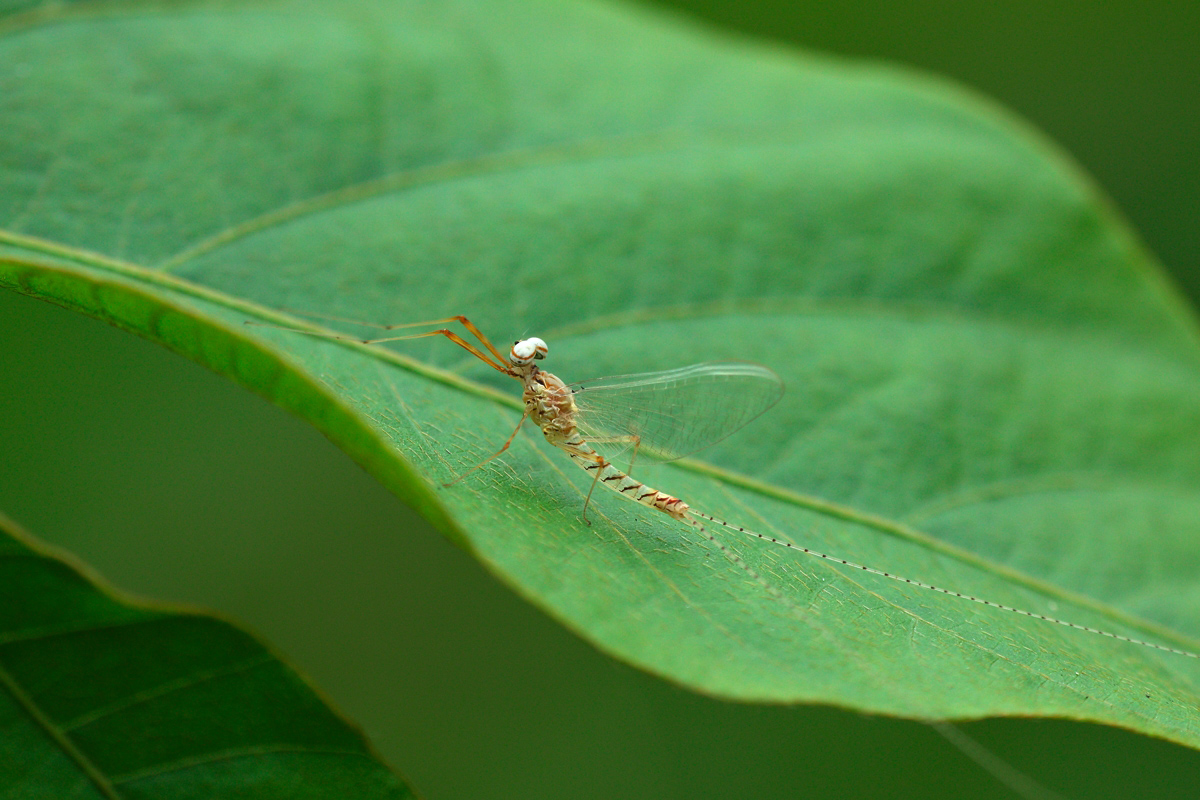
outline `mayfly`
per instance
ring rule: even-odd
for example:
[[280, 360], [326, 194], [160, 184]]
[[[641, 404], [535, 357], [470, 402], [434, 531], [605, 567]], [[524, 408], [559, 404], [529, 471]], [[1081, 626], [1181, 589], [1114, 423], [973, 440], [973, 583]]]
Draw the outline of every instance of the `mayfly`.
[[[677, 497], [644, 484], [628, 474], [639, 455], [669, 461], [689, 455], [723, 439], [764, 413], [782, 397], [784, 383], [766, 367], [740, 362], [705, 363], [666, 371], [606, 377], [570, 385], [536, 365], [548, 355], [548, 344], [537, 336], [516, 341], [504, 354], [465, 315], [424, 322], [369, 326], [387, 330], [459, 323], [482, 345], [482, 349], [447, 327], [415, 334], [366, 339], [296, 328], [283, 329], [368, 345], [443, 335], [492, 368], [523, 383], [524, 414], [500, 449], [447, 484], [455, 484], [507, 451], [527, 418], [536, 423], [549, 443], [564, 452], [593, 478], [582, 509], [584, 517], [597, 484], [691, 526], [774, 596], [784, 599], [779, 591], [708, 531], [707, 523], [842, 566], [997, 609], [1169, 653], [1200, 659], [1200, 654], [1134, 638], [1006, 605], [857, 563], [735, 525], [698, 510]], [[615, 445], [629, 453], [630, 470], [622, 471], [593, 446]], [[324, 318], [354, 323], [334, 316]]]

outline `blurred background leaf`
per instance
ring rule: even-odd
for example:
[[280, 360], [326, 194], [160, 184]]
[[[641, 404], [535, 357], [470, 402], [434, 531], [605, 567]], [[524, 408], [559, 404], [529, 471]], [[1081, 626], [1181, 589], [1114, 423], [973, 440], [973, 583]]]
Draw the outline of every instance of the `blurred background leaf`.
[[0, 770], [5, 798], [135, 797], [152, 798], [250, 797], [259, 798], [411, 798], [411, 794], [388, 768], [376, 760], [359, 732], [331, 712], [304, 681], [254, 639], [225, 622], [204, 615], [124, 599], [96, 584], [96, 578], [38, 543], [0, 515], [0, 681], [6, 691], [0, 717]]
[[[139, 582], [162, 580], [157, 596], [187, 598], [192, 590], [203, 594], [201, 600], [227, 607], [229, 591], [218, 588], [222, 581], [237, 587], [239, 577], [254, 587], [257, 599], [249, 600], [250, 591], [234, 587], [231, 594], [248, 600], [239, 615], [265, 614], [264, 607], [278, 607], [284, 599], [295, 600], [296, 587], [302, 585], [308, 593], [329, 578], [330, 569], [351, 557], [344, 550], [355, 549], [349, 534], [366, 537], [361, 546], [369, 554], [369, 564], [347, 567], [348, 579], [356, 587], [355, 600], [344, 598], [341, 601], [368, 604], [374, 610], [399, 604], [402, 609], [402, 587], [394, 585], [399, 567], [393, 561], [405, 562], [416, 556], [413, 572], [425, 575], [436, 557], [422, 550], [421, 535], [406, 540], [402, 550], [393, 550], [394, 558], [388, 560], [383, 551], [396, 546], [397, 512], [386, 499], [382, 517], [356, 523], [356, 515], [367, 512], [356, 507], [353, 513], [300, 506], [300, 500], [325, 495], [333, 488], [318, 480], [319, 489], [304, 484], [315, 479], [288, 472], [296, 469], [294, 458], [287, 467], [275, 462], [269, 469], [255, 468], [250, 458], [236, 457], [232, 465], [226, 456], [215, 469], [198, 456], [208, 449], [211, 458], [222, 459], [221, 449], [213, 438], [227, 436], [238, 443], [262, 436], [265, 423], [257, 420], [249, 424], [251, 431], [239, 432], [224, 414], [209, 405], [215, 400], [185, 411], [175, 391], [160, 413], [175, 436], [210, 414], [221, 434], [212, 432], [212, 425], [201, 429], [202, 442], [188, 443], [186, 460], [155, 463], [167, 455], [160, 446], [162, 431], [152, 430], [155, 414], [138, 406], [153, 400], [153, 393], [125, 386], [118, 377], [114, 388], [121, 401], [104, 403], [87, 416], [78, 416], [78, 401], [71, 393], [94, 394], [80, 381], [86, 381], [88, 369], [71, 369], [58, 379], [69, 378], [72, 383], [45, 392], [45, 383], [38, 384], [38, 370], [24, 354], [4, 373], [23, 385], [35, 387], [33, 405], [22, 413], [19, 396], [7, 400], [16, 407], [12, 419], [26, 414], [28, 425], [14, 426], [13, 430], [21, 429], [24, 442], [7, 451], [28, 457], [14, 461], [22, 466], [14, 481], [4, 481], [16, 500], [25, 502], [31, 513], [18, 512], [24, 520], [67, 513], [73, 506], [79, 515], [99, 515], [107, 507], [115, 515], [145, 514], [150, 519], [161, 513], [146, 505], [153, 486], [162, 486], [174, 498], [181, 484], [198, 482], [211, 487], [214, 480], [228, 481], [230, 494], [221, 497], [246, 496], [250, 507], [242, 511], [229, 502], [209, 503], [207, 493], [197, 498], [198, 508], [187, 511], [171, 502], [169, 513], [178, 519], [180, 531], [196, 525], [197, 535], [188, 537], [185, 532], [181, 542], [169, 544], [161, 538], [148, 547], [145, 539], [132, 543], [139, 556], [152, 559], [156, 549], [160, 561], [149, 561], [151, 577], [137, 575], [136, 560], [118, 555], [113, 567], [104, 567], [113, 575], [113, 570], [130, 572], [129, 584], [145, 591]], [[847, 740], [853, 747], [837, 752], [834, 748], [820, 757], [822, 772], [841, 757], [853, 765], [863, 745], [863, 730], [880, 732], [882, 747], [899, 747], [901, 740], [914, 748], [908, 755], [897, 751], [898, 762], [908, 760], [926, 767], [932, 753], [939, 752], [936, 738], [913, 737], [903, 724], [850, 719], [826, 712], [799, 709], [737, 709], [677, 695], [626, 671], [617, 672], [627, 682], [617, 682], [607, 695], [595, 691], [596, 672], [565, 672], [574, 655], [581, 659], [586, 652], [568, 639], [559, 643], [569, 654], [540, 659], [535, 667], [525, 655], [527, 646], [519, 637], [495, 635], [495, 622], [477, 616], [505, 604], [516, 617], [532, 624], [526, 611], [496, 597], [481, 604], [468, 594], [459, 594], [459, 579], [440, 579], [434, 583], [442, 588], [453, 587], [450, 597], [440, 596], [430, 603], [431, 592], [435, 589], [427, 585], [419, 591], [414, 586], [414, 605], [407, 606], [411, 612], [381, 624], [390, 636], [414, 623], [411, 610], [418, 607], [437, 617], [428, 624], [437, 635], [437, 645], [425, 647], [427, 658], [435, 652], [441, 657], [432, 671], [436, 676], [419, 680], [415, 696], [423, 700], [430, 685], [447, 685], [448, 694], [463, 698], [463, 712], [474, 724], [482, 726], [477, 737], [495, 745], [498, 738], [505, 740], [499, 750], [476, 747], [470, 750], [479, 771], [463, 770], [453, 759], [440, 772], [435, 758], [423, 758], [421, 755], [398, 755], [399, 763], [420, 762], [422, 768], [434, 776], [426, 779], [437, 785], [440, 780], [451, 796], [457, 786], [464, 796], [499, 796], [496, 783], [525, 792], [531, 788], [521, 782], [535, 780], [531, 775], [539, 775], [538, 784], [551, 788], [548, 796], [562, 796], [562, 786], [580, 784], [573, 796], [608, 795], [614, 791], [613, 780], [632, 780], [633, 775], [652, 773], [656, 787], [635, 790], [648, 796], [673, 796], [671, 793], [684, 791], [692, 780], [709, 789], [728, 780], [730, 788], [725, 793], [753, 793], [754, 781], [763, 780], [758, 794], [794, 791], [799, 786], [813, 787], [813, 770], [801, 767], [780, 770], [774, 760], [761, 761], [763, 754], [745, 742], [730, 742], [718, 759], [700, 742], [710, 741], [711, 728], [738, 732], [748, 725], [747, 732], [733, 737], [750, 741], [779, 741], [783, 737], [810, 743], [811, 736], [798, 734], [812, 723], [822, 740], [839, 738], [833, 731], [843, 724], [856, 733]], [[383, 642], [341, 642], [346, 618], [355, 614], [340, 616], [331, 637], [303, 644], [308, 623], [279, 621], [279, 635], [271, 628], [271, 636], [288, 638], [288, 631], [295, 628], [296, 643], [285, 645], [291, 653], [296, 648], [307, 649], [317, 664], [323, 660], [340, 662], [338, 644], [371, 648], [381, 672], [392, 675], [402, 666], [411, 668], [412, 653], [405, 651], [402, 658], [392, 653]], [[512, 652], [514, 671], [531, 676], [538, 700], [524, 700], [510, 688], [513, 676], [500, 673], [465, 677], [458, 675], [483, 642], [492, 642], [497, 652]], [[375, 690], [364, 690], [358, 670], [351, 679], [332, 676], [336, 669], [330, 664], [331, 679], [336, 686], [345, 686], [345, 697], [360, 693], [358, 704], [365, 719], [374, 719], [372, 734], [378, 742], [405, 736], [390, 722], [395, 712], [388, 712]], [[590, 708], [596, 713], [587, 717], [594, 728], [563, 722], [581, 735], [579, 738], [564, 737], [557, 719], [548, 709], [566, 707], [549, 700], [556, 685], [568, 696], [577, 696], [570, 688], [576, 684], [590, 688], [581, 692], [574, 709], [589, 709], [588, 699], [604, 699]], [[78, 469], [84, 484], [96, 495], [92, 498], [58, 496], [56, 502], [36, 502], [37, 479], [48, 474], [65, 476]], [[94, 449], [83, 451], [79, 447], [46, 446], [48, 439], [38, 439], [29, 424], [45, 424], [56, 398], [71, 398], [62, 411], [74, 417], [73, 421], [53, 426], [64, 441], [76, 442], [86, 437]], [[899, 770], [902, 764], [879, 766], [883, 773], [868, 773], [856, 765], [855, 774], [832, 782], [839, 794], [852, 795], [854, 780], [863, 780], [865, 786], [877, 786], [879, 780], [902, 787], [908, 779]], [[54, 341], [55, 337], [38, 332], [15, 313], [7, 318], [14, 328], [11, 353], [27, 354]], [[220, 583], [208, 578], [198, 581], [203, 587], [190, 588], [187, 576], [167, 575], [162, 560], [179, 563], [185, 574], [204, 563], [206, 553], [221, 575]], [[685, 728], [706, 732], [693, 749], [703, 754], [703, 768], [697, 763], [690, 768], [675, 763]], [[443, 616], [457, 612], [474, 633], [463, 638], [463, 654], [454, 658], [454, 647], [441, 634], [446, 633]], [[504, 720], [507, 724], [522, 718], [514, 715], [515, 706], [528, 711], [523, 735], [513, 736], [509, 730], [502, 738], [484, 726], [486, 719]], [[299, 581], [286, 560], [277, 556], [311, 556], [322, 580]], [[124, 457], [106, 456], [93, 432], [108, 426], [121, 433], [119, 446], [133, 449], [124, 451]], [[296, 504], [269, 512], [262, 504], [262, 498], [280, 492], [281, 486], [304, 490], [297, 492]], [[117, 549], [117, 542], [86, 542], [70, 545], [103, 564], [104, 550]], [[991, 784], [974, 770], [959, 769], [949, 771], [980, 791]], [[546, 753], [546, 747], [560, 753], [560, 759], [538, 757], [536, 767], [510, 750], [518, 747], [524, 753]], [[119, 242], [131, 247], [139, 241], [154, 242], [153, 233], [129, 230]], [[1151, 747], [1153, 743], [1131, 745], [1113, 731], [1103, 732], [1100, 747], [1118, 741], [1120, 747]], [[446, 703], [429, 702], [429, 714], [443, 719], [452, 718], [454, 710]], [[100, 466], [109, 462], [121, 463], [123, 469], [112, 476], [115, 486], [103, 486], [105, 470]], [[211, 527], [227, 515], [232, 535], [230, 540], [222, 540]], [[371, 590], [367, 584], [374, 571], [381, 583], [378, 601], [370, 602]], [[615, 762], [623, 765], [661, 760], [657, 768], [613, 768]], [[1078, 726], [1070, 727], [1072, 743], [1087, 743], [1088, 736]], [[1173, 757], [1170, 750], [1155, 751], [1155, 763], [1167, 765]], [[643, 724], [628, 725], [630, 713], [654, 721], [649, 729]], [[1097, 788], [1120, 786], [1119, 778], [1096, 779]], [[1160, 788], [1169, 789], [1172, 771], [1156, 772], [1155, 779], [1166, 783]], [[83, 337], [90, 347], [103, 340], [89, 328]], [[84, 527], [61, 516], [57, 529]], [[587, 751], [595, 759], [581, 769], [579, 751]], [[482, 781], [472, 793], [464, 788], [474, 774]], [[403, 696], [402, 680], [389, 681], [389, 688]], [[464, 684], [478, 691], [478, 697], [464, 697]], [[1009, 729], [994, 723], [984, 731], [1001, 731], [999, 738]], [[71, 336], [66, 322], [53, 323], [61, 327], [58, 334]], [[505, 704], [496, 713], [478, 712], [495, 704]], [[309, 526], [307, 522], [324, 517], [328, 526]], [[405, 713], [412, 713], [421, 701], [405, 703]], [[1013, 759], [1029, 763], [1037, 757], [1020, 754]], [[925, 782], [918, 783], [922, 796], [928, 796], [930, 787]], [[611, 666], [599, 670], [602, 677], [614, 677]], [[632, 741], [629, 738], [631, 726], [643, 735]], [[651, 734], [668, 726], [672, 733], [661, 736]], [[188, 470], [196, 470], [194, 478], [182, 481]], [[122, 414], [130, 414], [136, 425], [124, 421]], [[951, 797], [963, 794], [961, 787], [951, 790]], [[758, 770], [745, 769], [760, 758]], [[241, 561], [243, 554], [264, 559]], [[303, 529], [310, 531], [311, 540], [299, 535]], [[1014, 738], [1026, 742], [1026, 733], [1017, 733]], [[284, 522], [286, 515], [295, 515], [292, 525]], [[274, 538], [263, 530], [281, 530]], [[431, 750], [439, 749], [427, 741], [421, 744]], [[273, 488], [263, 489], [262, 482], [270, 480]], [[523, 316], [519, 309], [505, 316]], [[29, 468], [41, 462], [44, 471]], [[350, 490], [371, 495], [371, 489]], [[1147, 780], [1144, 773], [1129, 780]], [[440, 554], [453, 562], [454, 554]], [[280, 616], [287, 617], [286, 608], [279, 609]], [[459, 735], [451, 726], [447, 735]], [[332, 530], [343, 533], [330, 539]], [[579, 710], [568, 717], [578, 720]], [[552, 639], [558, 634], [543, 630]], [[363, 667], [362, 660], [349, 667]], [[296, 145], [298, 151], [304, 150], [303, 142]], [[1055, 755], [1063, 754], [1059, 743]], [[267, 552], [280, 547], [284, 552]], [[1062, 771], [1050, 767], [1051, 774]]]

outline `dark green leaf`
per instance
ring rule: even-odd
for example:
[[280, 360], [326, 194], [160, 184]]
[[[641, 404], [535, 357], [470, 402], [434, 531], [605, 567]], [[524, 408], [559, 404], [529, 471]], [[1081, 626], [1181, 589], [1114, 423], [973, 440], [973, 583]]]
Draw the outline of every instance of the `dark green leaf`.
[[5, 798], [207, 798], [216, 797], [297, 798], [405, 798], [413, 795], [373, 755], [358, 732], [334, 714], [295, 673], [250, 636], [215, 618], [121, 599], [0, 517], [0, 685], [0, 784]]

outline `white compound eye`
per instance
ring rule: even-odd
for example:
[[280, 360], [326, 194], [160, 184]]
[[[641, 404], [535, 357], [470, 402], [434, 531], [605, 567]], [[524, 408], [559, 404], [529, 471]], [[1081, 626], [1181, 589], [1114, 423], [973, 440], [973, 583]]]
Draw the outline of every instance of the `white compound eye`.
[[535, 337], [518, 341], [513, 345], [510, 354], [510, 360], [515, 364], [530, 364], [532, 360], [544, 358], [548, 352], [548, 347], [542, 339]]

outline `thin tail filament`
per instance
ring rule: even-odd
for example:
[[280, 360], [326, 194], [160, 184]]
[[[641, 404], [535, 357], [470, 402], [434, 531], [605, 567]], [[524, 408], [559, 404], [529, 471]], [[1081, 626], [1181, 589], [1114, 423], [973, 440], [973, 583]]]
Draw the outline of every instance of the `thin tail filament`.
[[[1103, 630], [988, 600], [901, 576], [820, 552], [726, 522], [705, 513], [689, 508], [688, 516], [703, 519], [721, 527], [820, 559], [917, 587], [977, 603], [982, 605], [1129, 643], [1191, 658], [1200, 659], [1200, 654]], [[761, 578], [726, 548], [717, 543], [721, 549], [761, 582]], [[697, 527], [712, 541], [716, 543], [711, 534], [697, 521], [685, 519]]]
[[680, 499], [659, 490], [649, 487], [620, 470], [597, 453], [575, 432], [560, 445], [578, 465], [593, 476], [593, 486], [599, 483], [634, 501], [663, 512], [695, 528], [731, 561], [767, 590], [775, 598], [793, 606], [785, 595], [712, 534], [701, 520], [791, 550], [895, 581], [1000, 610], [1121, 641], [1199, 660], [1200, 654], [1119, 634], [996, 602], [895, 574], [820, 552], [732, 524], [692, 508]]

